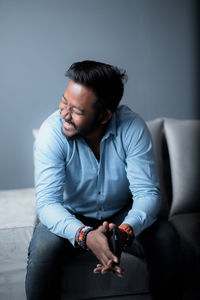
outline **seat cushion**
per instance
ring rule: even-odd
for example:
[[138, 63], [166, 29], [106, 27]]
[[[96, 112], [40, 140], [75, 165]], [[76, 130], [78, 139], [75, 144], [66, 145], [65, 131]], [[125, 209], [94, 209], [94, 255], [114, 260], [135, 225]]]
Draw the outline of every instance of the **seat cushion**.
[[[62, 300], [89, 299], [93, 299], [98, 296], [97, 300], [106, 297], [113, 297], [129, 295], [136, 295], [138, 294], [145, 295], [149, 293], [149, 282], [147, 268], [146, 263], [142, 259], [127, 253], [122, 253], [121, 264], [122, 268], [126, 271], [123, 278], [119, 278], [111, 274], [107, 274], [103, 275], [99, 274], [94, 274], [92, 272], [98, 261], [91, 252], [87, 252], [74, 259], [72, 259], [64, 269], [63, 286], [63, 293]], [[142, 299], [149, 299], [149, 296], [147, 297]]]
[[197, 289], [199, 286], [199, 295], [200, 293], [200, 213], [193, 213], [189, 214], [184, 214], [172, 216], [170, 219], [171, 222], [176, 229], [180, 237], [181, 246], [182, 252], [183, 267], [184, 279], [184, 286], [193, 289]]
[[33, 188], [24, 188], [26, 189], [0, 190], [0, 229], [24, 227], [30, 226], [34, 226], [36, 217], [35, 206], [35, 193]]
[[25, 284], [24, 286], [25, 279], [28, 247], [31, 239], [36, 217], [35, 214], [35, 205], [34, 188], [27, 189], [5, 190], [0, 191], [0, 264], [0, 299], [7, 300], [26, 300], [25, 291]]

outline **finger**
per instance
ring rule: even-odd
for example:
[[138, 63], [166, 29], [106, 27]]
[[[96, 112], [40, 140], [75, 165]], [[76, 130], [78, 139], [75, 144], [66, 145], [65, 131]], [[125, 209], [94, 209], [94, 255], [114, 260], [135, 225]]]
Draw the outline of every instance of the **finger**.
[[109, 223], [109, 230], [111, 230], [117, 227], [114, 223]]
[[108, 260], [112, 260], [115, 264], [118, 264], [119, 263], [119, 259], [118, 256], [117, 256], [109, 249], [106, 253]]
[[114, 268], [112, 267], [116, 264], [112, 261], [114, 260], [109, 260], [108, 259], [107, 264], [102, 265], [104, 264], [99, 264], [95, 267], [98, 268]]
[[120, 266], [116, 265], [111, 265], [113, 266], [108, 267], [110, 266], [102, 266], [98, 268], [101, 269], [101, 272], [106, 272], [110, 271], [108, 272], [114, 272], [112, 273], [119, 275], [117, 274], [123, 275], [124, 273], [124, 271]]
[[100, 268], [95, 268], [93, 269], [93, 273], [101, 273], [102, 267], [98, 267]]
[[124, 270], [117, 264], [111, 259], [109, 260], [108, 260], [106, 264], [104, 263], [103, 265], [99, 264], [98, 268], [101, 269], [101, 273], [103, 274], [107, 272], [111, 272], [117, 275], [118, 275], [122, 276], [124, 272]]
[[118, 275], [123, 276], [124, 272], [124, 271], [121, 267], [117, 266], [116, 265], [113, 269], [116, 275]]
[[108, 272], [112, 269], [108, 267], [105, 267], [101, 265], [102, 266], [94, 268], [93, 272], [96, 273], [102, 273], [103, 274]]
[[100, 262], [101, 263], [96, 266], [99, 267], [99, 265], [104, 266], [106, 267], [109, 263], [110, 266], [111, 262], [110, 261], [114, 262], [113, 254], [112, 253], [109, 248], [107, 249], [103, 252], [102, 251], [101, 255], [97, 256]]
[[102, 273], [101, 274], [103, 275], [107, 273], [111, 273], [121, 278], [123, 277], [124, 273], [124, 271], [122, 269], [120, 270], [115, 269], [111, 268], [109, 268], [101, 266], [102, 267], [96, 268], [93, 270], [93, 273], [98, 274]]
[[107, 267], [103, 267], [101, 270], [101, 274], [105, 274], [109, 272], [112, 272], [112, 269]]
[[102, 270], [107, 269], [113, 270], [113, 272], [121, 274], [125, 273], [124, 272], [124, 271], [119, 265], [113, 264], [115, 265], [106, 266], [102, 266]]
[[106, 221], [101, 225], [99, 226], [97, 230], [99, 230], [101, 233], [106, 234], [106, 233], [109, 229], [108, 221], [107, 223]]
[[104, 221], [102, 225], [104, 230], [107, 231], [109, 230], [109, 223], [106, 221]]
[[103, 270], [103, 267], [99, 267], [101, 268], [95, 268], [93, 271], [93, 273], [97, 274], [101, 273], [102, 275], [111, 272], [109, 273], [114, 273], [114, 271], [113, 270], [109, 268], [104, 268]]
[[103, 266], [102, 265], [100, 266], [96, 266], [93, 270], [94, 272], [98, 272], [101, 271], [101, 270]]
[[109, 261], [108, 259], [107, 266], [108, 268], [112, 267], [114, 263], [112, 259], [110, 259]]
[[110, 249], [107, 249], [107, 251], [105, 251], [105, 256], [107, 257], [103, 258], [106, 260], [106, 265], [110, 259], [111, 260], [115, 263], [118, 264], [119, 262], [119, 261], [118, 257], [113, 254]]
[[104, 275], [104, 274], [109, 273], [111, 273], [121, 278], [123, 277], [124, 273], [122, 269], [120, 269], [108, 268], [104, 267], [100, 269], [99, 268], [98, 272]]
[[119, 261], [118, 257], [114, 255], [110, 249], [108, 247], [107, 250], [106, 248], [102, 254], [101, 252], [101, 257], [99, 257], [100, 263], [105, 266], [107, 266], [110, 262], [111, 260], [114, 263], [118, 263]]

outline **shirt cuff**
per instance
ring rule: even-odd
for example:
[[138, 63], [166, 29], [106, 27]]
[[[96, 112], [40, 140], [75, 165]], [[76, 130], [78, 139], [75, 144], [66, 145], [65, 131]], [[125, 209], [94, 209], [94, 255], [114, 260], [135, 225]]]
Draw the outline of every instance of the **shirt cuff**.
[[[156, 217], [154, 218], [150, 216], [147, 216], [145, 213], [143, 217], [142, 213], [141, 215], [135, 216], [137, 215], [133, 215], [131, 216], [127, 215], [123, 222], [128, 224], [132, 227], [134, 235], [134, 236], [138, 236], [143, 230], [150, 226], [155, 222], [157, 218]], [[146, 215], [146, 218], [145, 216]]]
[[76, 234], [79, 228], [84, 226], [84, 225], [81, 221], [77, 220], [74, 221], [69, 223], [65, 229], [65, 233], [66, 237], [75, 248], [75, 242], [76, 242], [75, 240]]
[[138, 218], [134, 216], [135, 217], [131, 217], [127, 216], [122, 223], [123, 224], [128, 224], [132, 227], [134, 236], [138, 236], [142, 231], [144, 229], [141, 223], [138, 219]]

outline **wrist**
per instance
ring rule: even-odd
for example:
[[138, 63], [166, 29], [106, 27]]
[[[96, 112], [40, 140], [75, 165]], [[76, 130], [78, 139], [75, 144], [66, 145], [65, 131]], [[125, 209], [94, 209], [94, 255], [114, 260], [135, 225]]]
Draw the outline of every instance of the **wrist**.
[[80, 232], [85, 226], [83, 226], [79, 228], [76, 233], [75, 237], [75, 241], [78, 246], [78, 235]]
[[134, 233], [132, 227], [128, 224], [122, 224], [119, 226], [117, 227], [124, 232], [125, 234], [126, 232], [126, 240], [125, 244], [129, 246], [132, 242], [134, 238]]
[[86, 243], [87, 235], [89, 232], [93, 230], [93, 227], [88, 226], [84, 226], [78, 229], [80, 230], [77, 231], [75, 239], [78, 246], [82, 247], [84, 249], [89, 250]]

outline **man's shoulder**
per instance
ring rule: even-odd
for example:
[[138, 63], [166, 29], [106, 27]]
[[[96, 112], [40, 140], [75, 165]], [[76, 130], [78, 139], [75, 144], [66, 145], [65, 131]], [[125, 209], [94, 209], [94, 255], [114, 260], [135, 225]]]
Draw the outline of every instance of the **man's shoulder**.
[[116, 111], [116, 116], [117, 126], [119, 130], [120, 128], [124, 130], [125, 128], [129, 128], [130, 126], [134, 126], [136, 130], [136, 128], [140, 128], [145, 126], [145, 123], [141, 116], [126, 105], [120, 105]]
[[54, 112], [48, 117], [44, 120], [39, 130], [38, 138], [46, 142], [56, 141], [56, 140], [61, 142], [65, 140], [65, 139], [62, 133], [62, 121], [60, 116], [60, 112], [61, 111], [57, 110]]
[[116, 114], [117, 133], [116, 138], [121, 141], [122, 141], [125, 148], [127, 150], [130, 144], [132, 149], [138, 145], [138, 144], [145, 145], [151, 140], [151, 137], [149, 131], [145, 122], [141, 116], [137, 113], [131, 110], [128, 106], [124, 105], [122, 105], [117, 109]]
[[44, 126], [44, 125], [56, 128], [60, 128], [62, 126], [61, 115], [60, 117], [60, 112], [61, 111], [57, 110], [50, 115], [43, 121], [42, 126]]

